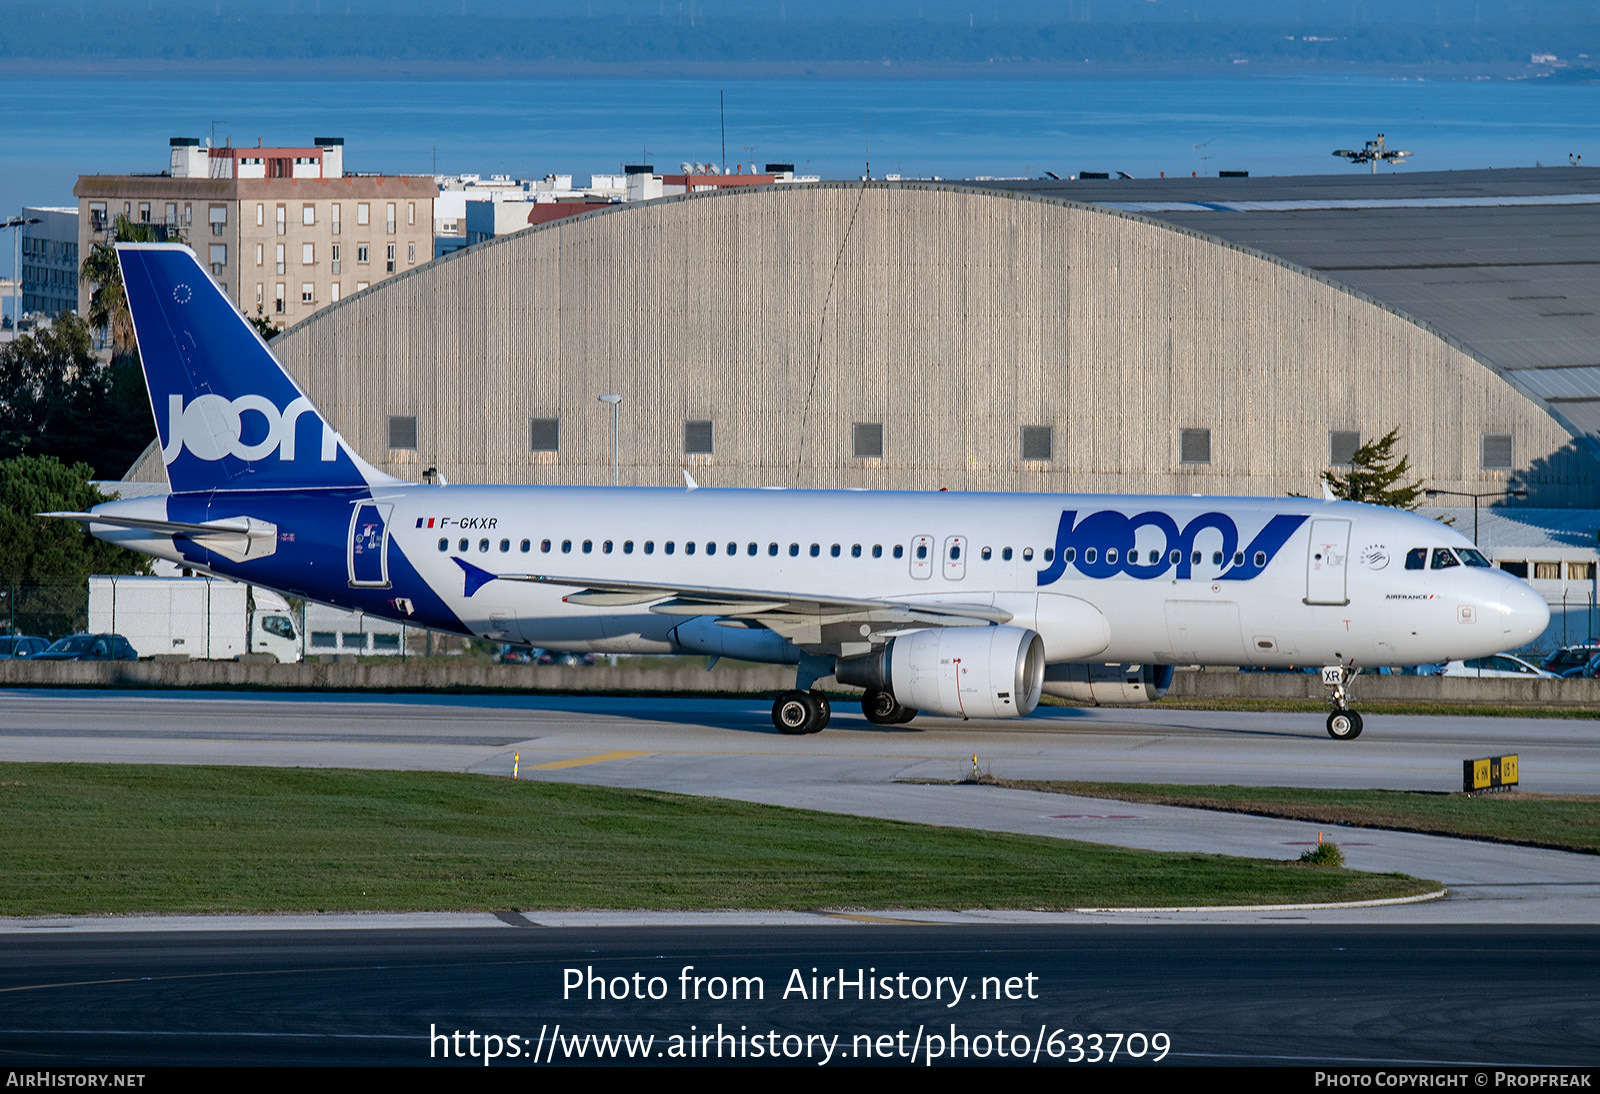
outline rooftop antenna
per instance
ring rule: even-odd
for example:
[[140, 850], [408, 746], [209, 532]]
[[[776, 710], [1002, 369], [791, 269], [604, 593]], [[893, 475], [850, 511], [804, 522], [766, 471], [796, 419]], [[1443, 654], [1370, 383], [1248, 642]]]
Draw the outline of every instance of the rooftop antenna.
[[1192, 146], [1196, 152], [1200, 162], [1202, 175], [1204, 174], [1209, 157], [1205, 150], [1209, 144], [1214, 142], [1217, 138], [1212, 138], [1204, 142], [1197, 143]]
[[721, 130], [721, 163], [725, 168], [726, 160], [726, 138], [725, 115], [725, 104], [724, 91], [719, 88], [719, 115]]
[[865, 161], [866, 170], [864, 180], [870, 179], [870, 134], [868, 124], [868, 117], [864, 112], [864, 135]]
[[219, 124], [226, 124], [226, 119], [214, 119], [210, 121], [211, 131], [210, 146], [215, 147], [215, 127]]

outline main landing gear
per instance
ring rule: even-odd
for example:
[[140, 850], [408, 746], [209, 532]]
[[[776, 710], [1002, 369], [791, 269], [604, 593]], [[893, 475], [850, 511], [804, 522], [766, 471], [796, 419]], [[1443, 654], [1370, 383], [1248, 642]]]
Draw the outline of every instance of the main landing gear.
[[909, 722], [917, 715], [918, 710], [900, 705], [891, 692], [881, 690], [868, 690], [863, 698], [862, 705], [863, 712], [868, 721], [877, 725], [897, 725]]
[[804, 735], [820, 732], [828, 723], [831, 713], [830, 705], [826, 697], [819, 691], [790, 690], [781, 694], [773, 705], [772, 718], [775, 727], [782, 733], [788, 735]]
[[1361, 715], [1350, 708], [1350, 685], [1360, 670], [1351, 667], [1335, 665], [1322, 668], [1322, 677], [1324, 685], [1330, 688], [1329, 701], [1333, 708], [1326, 722], [1327, 731], [1331, 738], [1343, 741], [1354, 740], [1361, 735], [1363, 724]]

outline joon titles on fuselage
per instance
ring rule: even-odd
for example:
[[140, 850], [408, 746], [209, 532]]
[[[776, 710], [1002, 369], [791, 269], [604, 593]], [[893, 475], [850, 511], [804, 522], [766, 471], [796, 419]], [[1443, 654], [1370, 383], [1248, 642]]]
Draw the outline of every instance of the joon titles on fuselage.
[[920, 711], [953, 717], [1000, 718], [1030, 714], [1045, 693], [1085, 702], [1145, 702], [1164, 693], [1174, 664], [1321, 665], [1336, 691], [1329, 733], [1347, 739], [1361, 732], [1342, 685], [1357, 668], [1483, 655], [1525, 644], [1544, 630], [1549, 609], [1525, 582], [1496, 570], [1455, 531], [1400, 511], [1321, 500], [717, 489], [448, 486], [410, 483], [379, 472], [356, 455], [286, 372], [185, 246], [123, 243], [117, 249], [172, 493], [108, 502], [77, 518], [99, 537], [206, 572], [424, 627], [514, 644], [627, 653], [698, 653], [797, 666], [795, 687], [775, 701], [772, 720], [785, 733], [817, 732], [830, 718], [829, 699], [813, 685], [827, 677], [865, 689], [863, 712], [874, 723], [906, 722]]

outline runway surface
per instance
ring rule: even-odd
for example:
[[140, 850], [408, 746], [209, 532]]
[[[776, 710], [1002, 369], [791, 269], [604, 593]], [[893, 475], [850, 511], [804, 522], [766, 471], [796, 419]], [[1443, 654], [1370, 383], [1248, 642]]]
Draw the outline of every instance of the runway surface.
[[[0, 1052], [10, 1067], [136, 1068], [153, 1064], [451, 1064], [482, 1067], [493, 1036], [497, 1068], [586, 1063], [984, 1064], [1113, 1062], [1131, 1066], [1234, 1064], [1445, 1067], [1487, 1072], [1502, 1064], [1592, 1068], [1600, 1059], [1600, 957], [1593, 932], [1571, 928], [1312, 928], [1279, 924], [1250, 927], [896, 927], [755, 929], [247, 932], [9, 938], [0, 962]], [[590, 1036], [655, 1038], [603, 1053]]]

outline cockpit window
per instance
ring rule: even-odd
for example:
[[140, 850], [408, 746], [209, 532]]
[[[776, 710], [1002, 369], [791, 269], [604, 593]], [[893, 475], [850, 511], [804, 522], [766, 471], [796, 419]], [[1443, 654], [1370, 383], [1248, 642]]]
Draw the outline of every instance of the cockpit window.
[[1432, 551], [1431, 569], [1439, 570], [1461, 565], [1451, 550], [1437, 548]]
[[1466, 566], [1472, 567], [1493, 568], [1490, 562], [1479, 550], [1468, 548], [1459, 548], [1455, 551]]
[[1415, 548], [1407, 552], [1405, 568], [1409, 570], [1425, 570], [1428, 551], [1426, 548]]

